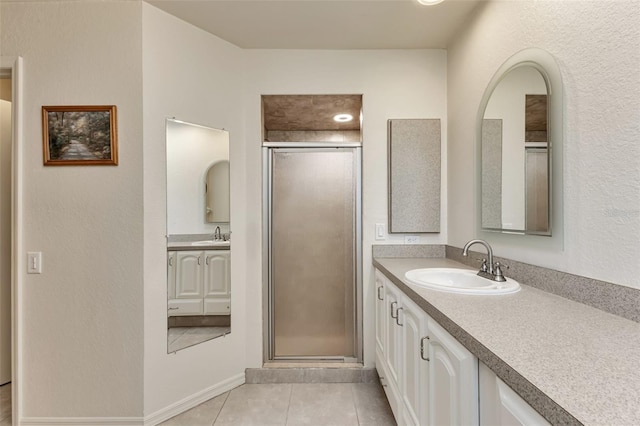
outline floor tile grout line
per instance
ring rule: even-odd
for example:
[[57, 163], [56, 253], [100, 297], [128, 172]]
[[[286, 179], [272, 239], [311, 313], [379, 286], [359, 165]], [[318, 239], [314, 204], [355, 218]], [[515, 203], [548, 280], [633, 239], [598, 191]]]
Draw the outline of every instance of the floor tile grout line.
[[284, 426], [286, 426], [288, 422], [288, 417], [290, 409], [293, 392], [293, 388], [294, 384], [292, 382], [290, 385], [290, 392], [289, 399], [287, 407], [287, 411], [285, 417], [285, 421]]
[[215, 425], [215, 423], [226, 403], [229, 397], [231, 392], [233, 389], [229, 391], [228, 391], [226, 396], [224, 400], [220, 409], [213, 420], [213, 421], [211, 424], [211, 426]]
[[356, 419], [359, 426], [360, 424], [360, 423], [358, 411], [358, 407], [356, 402], [355, 391], [354, 386], [355, 388], [355, 383], [351, 383], [351, 384], [350, 388], [353, 402], [354, 408], [356, 415]]

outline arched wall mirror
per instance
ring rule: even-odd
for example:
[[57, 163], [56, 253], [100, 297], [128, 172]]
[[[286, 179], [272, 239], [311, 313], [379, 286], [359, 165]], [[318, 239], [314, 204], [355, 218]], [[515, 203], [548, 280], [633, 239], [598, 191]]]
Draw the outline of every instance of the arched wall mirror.
[[230, 264], [231, 251], [229, 201], [229, 132], [168, 118], [166, 125], [167, 228], [167, 351], [171, 353], [231, 333], [231, 297]]
[[552, 227], [561, 223], [562, 129], [562, 88], [560, 71], [553, 57], [545, 51], [533, 48], [521, 51], [507, 60], [495, 74], [484, 93], [478, 115], [477, 133], [479, 214], [479, 222], [481, 230], [520, 234], [552, 236]]

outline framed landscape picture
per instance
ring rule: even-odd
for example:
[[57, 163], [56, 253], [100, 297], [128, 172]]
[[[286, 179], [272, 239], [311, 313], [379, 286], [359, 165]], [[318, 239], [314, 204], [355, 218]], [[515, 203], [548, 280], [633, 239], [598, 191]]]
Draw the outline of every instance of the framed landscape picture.
[[71, 165], [118, 165], [117, 144], [116, 106], [42, 106], [44, 166]]

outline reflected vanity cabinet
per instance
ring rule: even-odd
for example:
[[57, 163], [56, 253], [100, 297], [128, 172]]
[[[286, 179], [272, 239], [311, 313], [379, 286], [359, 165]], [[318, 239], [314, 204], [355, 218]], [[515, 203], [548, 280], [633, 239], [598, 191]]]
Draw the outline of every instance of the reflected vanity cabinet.
[[478, 425], [478, 360], [382, 274], [377, 269], [375, 273], [376, 290], [376, 367], [396, 420], [399, 424], [414, 425]]
[[168, 251], [168, 316], [205, 315], [228, 315], [230, 311], [230, 250], [212, 250], [208, 251]]
[[230, 314], [230, 250], [215, 250], [204, 252], [204, 283], [203, 287], [204, 295], [204, 315], [225, 315]]

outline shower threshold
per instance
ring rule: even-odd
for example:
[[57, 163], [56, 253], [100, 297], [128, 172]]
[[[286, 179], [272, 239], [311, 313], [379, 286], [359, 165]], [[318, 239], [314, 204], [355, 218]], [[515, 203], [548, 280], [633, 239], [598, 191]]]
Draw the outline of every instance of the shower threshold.
[[290, 368], [330, 368], [334, 369], [345, 368], [363, 368], [363, 364], [356, 362], [325, 361], [311, 360], [313, 361], [271, 361], [263, 363], [263, 368], [283, 369]]

